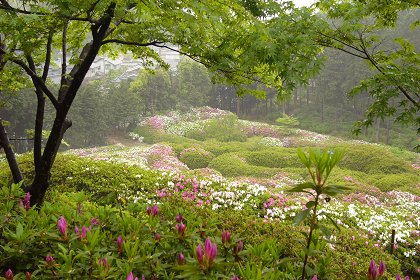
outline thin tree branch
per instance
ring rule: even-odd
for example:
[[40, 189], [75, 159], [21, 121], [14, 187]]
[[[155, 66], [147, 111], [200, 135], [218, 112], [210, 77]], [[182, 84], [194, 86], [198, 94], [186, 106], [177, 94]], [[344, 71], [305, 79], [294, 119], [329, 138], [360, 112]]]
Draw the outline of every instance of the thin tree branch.
[[67, 20], [64, 24], [62, 35], [62, 63], [61, 80], [61, 84], [64, 84], [66, 78], [67, 66], [67, 36], [68, 22]]
[[11, 61], [18, 65], [22, 67], [25, 71], [31, 78], [35, 86], [38, 86], [46, 95], [49, 98], [55, 109], [58, 109], [59, 104], [55, 97], [47, 87], [41, 78], [36, 75], [30, 68], [30, 67], [20, 60], [12, 57]]
[[337, 42], [354, 50], [361, 53], [365, 53], [362, 50], [356, 47], [345, 42], [344, 41], [332, 36], [325, 34], [321, 32], [316, 32], [320, 35], [327, 38]]
[[[365, 54], [374, 67], [382, 74], [385, 76], [388, 76], [384, 71], [378, 64], [376, 60], [372, 57], [370, 55], [367, 50], [362, 34], [359, 33], [359, 38], [361, 42], [361, 46]], [[420, 106], [419, 102], [416, 102], [406, 90], [394, 80], [398, 89], [402, 92], [405, 97], [418, 108], [420, 108]]]
[[162, 46], [158, 44], [162, 44], [165, 42], [157, 41], [153, 41], [146, 43], [133, 42], [116, 39], [109, 39], [101, 42], [101, 45], [109, 44], [110, 43], [114, 43], [126, 45], [141, 46], [155, 46], [160, 47]]
[[11, 11], [20, 14], [32, 15], [45, 16], [51, 16], [63, 18], [68, 20], [77, 21], [81, 21], [93, 23], [97, 23], [97, 21], [92, 19], [92, 18], [77, 17], [73, 16], [67, 16], [58, 14], [43, 12], [36, 12], [19, 9], [11, 6], [6, 2], [8, 1], [1, 0], [0, 8], [2, 10]]
[[42, 75], [42, 79], [45, 84], [46, 78], [47, 80], [50, 64], [51, 60], [52, 44], [52, 39], [53, 35], [52, 32], [51, 32], [48, 37], [46, 48], [46, 54], [44, 66]]

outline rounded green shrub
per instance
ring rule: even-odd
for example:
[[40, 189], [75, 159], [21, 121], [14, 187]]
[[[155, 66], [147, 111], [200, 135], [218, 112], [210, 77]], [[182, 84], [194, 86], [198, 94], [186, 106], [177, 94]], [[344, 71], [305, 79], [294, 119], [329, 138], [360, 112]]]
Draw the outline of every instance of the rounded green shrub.
[[415, 194], [420, 195], [420, 190], [419, 177], [416, 175], [408, 173], [402, 173], [400, 174], [387, 174], [374, 176], [371, 183], [382, 191], [390, 191], [395, 190], [406, 191]]
[[190, 147], [192, 148], [187, 148], [183, 150], [180, 154], [180, 160], [184, 163], [191, 169], [193, 169], [206, 168], [211, 160], [215, 157], [212, 153], [205, 150], [199, 147]]
[[232, 153], [227, 153], [213, 159], [209, 164], [208, 167], [216, 170], [220, 172], [223, 176], [230, 177], [246, 176], [257, 177], [272, 177], [281, 170], [279, 169], [259, 166], [255, 166], [248, 164], [242, 154]]
[[203, 141], [206, 140], [206, 134], [204, 130], [199, 129], [195, 129], [187, 132], [185, 136], [188, 138], [194, 139], [199, 141]]
[[247, 139], [247, 135], [245, 131], [241, 129], [238, 119], [235, 115], [230, 115], [220, 119], [212, 119], [205, 125], [204, 130], [205, 135], [207, 140], [213, 138], [219, 141], [224, 142], [229, 142], [234, 141], [245, 142]]
[[274, 168], [297, 167], [302, 167], [302, 164], [296, 154], [296, 149], [290, 148], [270, 148], [265, 150], [249, 152], [244, 155], [246, 159], [247, 163], [253, 165]]
[[370, 174], [380, 173], [393, 174], [408, 172], [411, 170], [409, 163], [398, 157], [396, 155], [385, 148], [380, 146], [370, 145], [350, 145], [345, 147], [345, 155], [341, 162], [338, 165], [339, 167], [357, 171], [361, 171]]

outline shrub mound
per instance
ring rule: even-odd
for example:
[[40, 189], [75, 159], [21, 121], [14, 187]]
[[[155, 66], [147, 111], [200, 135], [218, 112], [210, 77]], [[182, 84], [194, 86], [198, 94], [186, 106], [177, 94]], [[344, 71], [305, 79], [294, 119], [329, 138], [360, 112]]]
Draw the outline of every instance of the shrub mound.
[[363, 145], [351, 145], [345, 146], [346, 153], [343, 159], [338, 165], [339, 167], [357, 171], [361, 171], [368, 174], [382, 173], [389, 174], [394, 174], [406, 172], [410, 172], [412, 170], [409, 164], [401, 158], [396, 156], [395, 154], [383, 147], [365, 144]]
[[216, 170], [220, 172], [223, 176], [230, 177], [248, 176], [255, 177], [266, 177], [270, 178], [281, 170], [277, 168], [272, 168], [260, 166], [254, 166], [247, 163], [245, 158], [239, 153], [227, 153], [213, 159], [209, 164], [208, 167]]
[[214, 154], [203, 149], [199, 147], [190, 147], [192, 148], [187, 148], [183, 150], [180, 154], [180, 160], [184, 163], [191, 169], [195, 169], [206, 168], [211, 160], [214, 158]]

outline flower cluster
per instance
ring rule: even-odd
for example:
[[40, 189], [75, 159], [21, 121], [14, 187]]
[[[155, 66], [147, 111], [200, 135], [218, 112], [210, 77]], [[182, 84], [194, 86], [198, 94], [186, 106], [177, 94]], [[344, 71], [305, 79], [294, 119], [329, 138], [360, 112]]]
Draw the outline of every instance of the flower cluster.
[[286, 147], [289, 145], [283, 140], [281, 140], [277, 138], [269, 137], [263, 137], [259, 142], [258, 144], [265, 146], [272, 147]]
[[202, 246], [200, 243], [196, 248], [196, 256], [201, 268], [203, 271], [207, 271], [212, 265], [216, 257], [217, 253], [217, 248], [216, 243], [212, 243], [209, 237], [205, 240], [204, 247], [204, 254], [203, 251]]

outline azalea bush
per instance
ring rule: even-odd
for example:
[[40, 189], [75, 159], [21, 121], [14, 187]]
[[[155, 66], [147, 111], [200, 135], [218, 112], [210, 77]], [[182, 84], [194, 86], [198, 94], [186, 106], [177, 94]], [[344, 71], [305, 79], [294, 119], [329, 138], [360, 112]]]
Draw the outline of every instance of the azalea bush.
[[[231, 209], [213, 210], [208, 207], [196, 207], [180, 196], [157, 197], [152, 201], [129, 203], [125, 208], [98, 205], [90, 201], [89, 197], [82, 193], [57, 193], [54, 203], [45, 202], [44, 206], [38, 211], [29, 205], [29, 195], [22, 192], [19, 185], [1, 188], [1, 204], [0, 208], [2, 235], [0, 239], [0, 268], [6, 279], [67, 279], [71, 278], [84, 279], [131, 279], [144, 277], [146, 279], [212, 279], [256, 279], [262, 275], [265, 279], [296, 279], [300, 273], [298, 264], [300, 250], [296, 243], [289, 242], [298, 236], [290, 223], [267, 222], [250, 212]], [[395, 273], [399, 271], [398, 265], [385, 253], [378, 250], [368, 255], [377, 259], [382, 259], [387, 263], [388, 271]], [[325, 245], [320, 249], [335, 256], [335, 251]], [[226, 211], [230, 211], [231, 215], [226, 215]], [[341, 279], [340, 273], [336, 279]]]
[[[420, 200], [417, 184], [418, 158], [415, 154], [361, 142], [350, 142], [306, 131], [238, 120], [229, 113], [204, 108], [183, 114], [175, 112], [145, 119], [137, 134], [153, 144], [127, 148], [121, 145], [73, 150], [58, 155], [51, 177], [52, 185], [45, 204], [38, 212], [28, 205], [28, 195], [6, 182], [2, 192], [0, 228], [0, 279], [25, 279], [28, 271], [33, 279], [63, 278], [112, 279], [183, 279], [301, 279], [304, 260], [308, 254], [306, 279], [395, 279], [397, 273], [414, 279], [420, 277], [420, 254], [419, 233]], [[343, 147], [347, 154], [328, 176], [328, 186], [342, 185], [352, 189], [334, 197], [326, 192], [318, 197], [317, 216], [309, 248], [305, 248], [311, 221], [302, 219], [302, 211], [311, 219], [317, 189], [304, 193], [290, 193], [285, 190], [313, 179], [296, 154], [296, 145], [311, 147]], [[178, 132], [204, 131], [206, 124], [219, 122], [230, 117], [240, 131], [253, 136], [243, 141], [222, 142], [205, 133], [200, 141], [182, 136]], [[28, 155], [19, 155], [18, 159], [26, 179], [33, 177], [33, 164]], [[6, 163], [0, 160], [0, 181], [10, 182], [11, 178]], [[392, 230], [396, 231], [393, 254], [389, 254]], [[378, 272], [381, 261], [387, 266], [382, 275]], [[357, 152], [362, 154], [363, 162], [358, 162]], [[375, 160], [384, 171], [376, 171]], [[221, 135], [231, 137], [227, 128]], [[369, 155], [370, 151], [388, 156]], [[337, 225], [330, 223], [330, 217]]]

